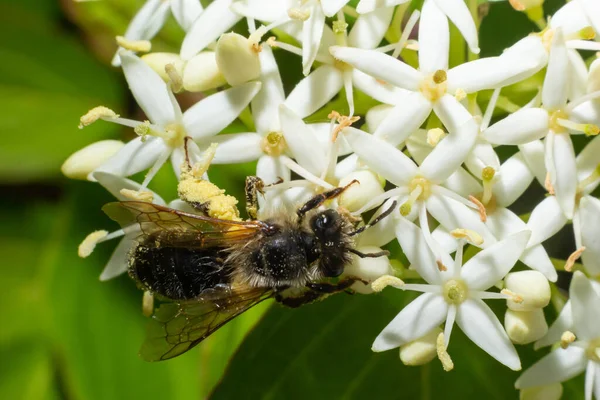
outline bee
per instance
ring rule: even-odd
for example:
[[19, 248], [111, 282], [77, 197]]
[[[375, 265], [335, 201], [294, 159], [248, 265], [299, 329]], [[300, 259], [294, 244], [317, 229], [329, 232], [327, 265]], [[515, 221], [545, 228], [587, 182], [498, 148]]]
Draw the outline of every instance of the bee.
[[314, 196], [293, 213], [278, 213], [262, 220], [256, 219], [256, 192], [262, 189], [262, 180], [248, 176], [246, 188], [247, 207], [251, 219], [244, 221], [221, 219], [176, 210], [147, 202], [129, 201], [110, 203], [102, 208], [108, 216], [136, 235], [136, 243], [130, 252], [128, 272], [139, 287], [163, 302], [153, 315], [140, 355], [149, 362], [169, 359], [188, 351], [229, 321], [260, 302], [272, 298], [283, 305], [294, 308], [321, 299], [330, 294], [347, 290], [360, 279], [353, 277], [339, 278], [351, 260], [351, 253], [363, 257], [387, 256], [387, 252], [363, 254], [353, 248], [353, 237], [390, 214], [395, 204], [370, 223], [357, 228], [350, 215], [331, 209], [319, 209], [325, 202], [338, 196], [349, 186], [336, 188]]

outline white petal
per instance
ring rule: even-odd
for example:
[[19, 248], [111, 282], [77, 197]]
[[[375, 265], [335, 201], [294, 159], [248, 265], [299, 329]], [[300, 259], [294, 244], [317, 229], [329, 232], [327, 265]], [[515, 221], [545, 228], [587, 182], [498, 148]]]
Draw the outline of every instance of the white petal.
[[500, 161], [492, 145], [483, 141], [478, 140], [472, 148], [472, 149], [464, 161], [465, 164], [469, 171], [475, 176], [482, 177], [483, 169], [487, 167], [491, 167], [497, 172], [500, 168]]
[[422, 77], [421, 73], [410, 66], [384, 53], [373, 50], [368, 50], [346, 47], [333, 46], [329, 49], [332, 56], [353, 66], [371, 76], [402, 88], [413, 91], [417, 90]]
[[202, 12], [203, 8], [198, 0], [171, 0], [171, 10], [175, 18], [181, 27], [186, 31], [190, 29], [192, 25], [195, 20], [200, 14]]
[[297, 0], [278, 0], [276, 3], [271, 0], [247, 0], [246, 2], [242, 1], [233, 2], [231, 6], [231, 10], [246, 17], [267, 22], [272, 22], [284, 18], [287, 14], [287, 10], [297, 5]]
[[593, 392], [596, 399], [600, 399], [600, 367], [597, 363], [594, 368], [595, 370], [594, 383]]
[[512, 211], [506, 208], [499, 207], [489, 214], [488, 213], [486, 224], [497, 239], [500, 240], [505, 238], [512, 234], [514, 234], [528, 229], [526, 223], [522, 220]]
[[325, 150], [322, 146], [315, 146], [318, 142], [316, 134], [311, 127], [304, 123], [304, 121], [291, 110], [284, 105], [280, 105], [280, 119], [284, 136], [290, 151], [299, 164], [315, 175], [320, 176], [327, 166], [327, 162]]
[[401, 247], [404, 253], [410, 262], [412, 268], [414, 268], [425, 281], [430, 284], [441, 284], [441, 277], [437, 265], [435, 256], [430, 249], [420, 228], [405, 218], [399, 217], [396, 226], [396, 236]]
[[418, 297], [409, 304], [403, 308], [401, 312], [387, 325], [378, 336], [373, 343], [372, 350], [377, 352], [384, 351], [394, 348], [423, 336], [446, 319], [448, 305], [440, 294], [426, 293]]
[[514, 370], [521, 370], [521, 365], [518, 354], [509, 339], [500, 322], [490, 308], [482, 301], [478, 299], [468, 299], [458, 307], [458, 312], [456, 318], [456, 322], [469, 339], [482, 349], [501, 363]]
[[[174, 148], [171, 157], [171, 164], [176, 177], [180, 180], [181, 172], [181, 167], [185, 160], [185, 153], [183, 148]], [[196, 149], [199, 147], [195, 144], [188, 144], [188, 146], [192, 146], [192, 148]]]
[[363, 14], [374, 11], [378, 8], [383, 7], [389, 7], [405, 3], [409, 0], [360, 0], [357, 6], [356, 5], [356, 10], [359, 14]]
[[129, 237], [124, 237], [119, 243], [113, 252], [108, 262], [100, 276], [100, 280], [103, 281], [109, 280], [127, 271], [129, 263], [128, 264], [129, 253], [134, 244], [136, 243], [134, 239]]
[[312, 65], [316, 57], [323, 33], [325, 21], [325, 16], [322, 9], [319, 4], [314, 4], [310, 9], [310, 17], [303, 24], [303, 31], [302, 42], [303, 46], [302, 59], [303, 72], [305, 76], [309, 74]]
[[393, 145], [397, 145], [402, 142], [418, 129], [429, 115], [431, 111], [431, 103], [419, 93], [415, 92], [411, 92], [406, 96], [402, 96], [402, 100], [399, 99], [394, 108], [389, 112], [387, 116], [379, 125], [373, 135], [380, 138]]
[[595, 138], [590, 141], [576, 157], [577, 176], [577, 180], [580, 181], [590, 176], [594, 171], [600, 163], [600, 136], [596, 136]]
[[478, 32], [470, 12], [464, 1], [460, 0], [434, 0], [438, 6], [447, 16], [459, 30], [465, 39], [471, 51], [476, 54], [479, 54], [478, 36]]
[[525, 191], [533, 181], [534, 177], [521, 153], [517, 153], [504, 162], [501, 166], [499, 171], [495, 177], [493, 191], [497, 206], [506, 207], [514, 203]]
[[596, 124], [600, 123], [600, 103], [597, 101], [586, 101], [581, 104], [577, 105], [570, 113], [570, 119], [577, 122], [590, 123], [594, 123]]
[[543, 186], [545, 181], [546, 175], [546, 170], [544, 158], [545, 152], [544, 144], [538, 140], [527, 144], [519, 146], [520, 151], [524, 158], [529, 168], [535, 176], [539, 183]]
[[486, 140], [493, 144], [504, 145], [518, 145], [525, 144], [543, 137], [548, 133], [548, 112], [540, 108], [523, 108], [499, 121], [482, 132]]
[[519, 377], [515, 383], [516, 388], [521, 389], [530, 387], [541, 386], [557, 382], [568, 380], [579, 374], [585, 369], [586, 363], [585, 351], [581, 348], [571, 346], [566, 349], [558, 348], [543, 358], [528, 369]]
[[449, 189], [463, 197], [467, 199], [469, 195], [474, 195], [482, 192], [483, 189], [479, 181], [475, 178], [463, 168], [458, 168], [452, 175], [451, 174], [445, 182], [444, 180], [443, 186]]
[[456, 229], [467, 229], [475, 231], [484, 239], [483, 248], [491, 245], [497, 241], [491, 232], [481, 220], [479, 215], [476, 211], [453, 199], [444, 196], [436, 195], [431, 195], [426, 202], [428, 212], [446, 229], [449, 231]]
[[408, 151], [411, 157], [415, 160], [418, 165], [422, 164], [425, 159], [431, 152], [433, 148], [427, 141], [427, 135], [428, 131], [424, 129], [418, 129], [411, 134], [406, 140], [405, 144]]
[[357, 154], [351, 154], [345, 158], [336, 165], [334, 175], [337, 180], [341, 179], [351, 173], [360, 168]]
[[394, 7], [381, 7], [376, 10], [367, 14], [361, 15], [357, 18], [351, 30], [348, 35], [348, 42], [350, 47], [369, 49], [376, 48], [382, 40], [391, 22], [394, 11]]
[[434, 111], [446, 128], [450, 133], [455, 132], [463, 128], [466, 123], [473, 121], [473, 117], [468, 111], [455, 97], [448, 94], [446, 94], [436, 102], [433, 104]]
[[580, 224], [582, 244], [586, 249], [582, 254], [582, 260], [586, 271], [593, 276], [600, 276], [600, 200], [591, 196], [583, 196], [580, 202], [579, 211], [581, 213]]
[[331, 17], [337, 13], [341, 8], [347, 4], [349, 0], [321, 0], [321, 5], [323, 12], [324, 13], [326, 17]]
[[566, 106], [568, 91], [567, 79], [570, 73], [568, 55], [564, 37], [561, 29], [557, 29], [553, 36], [547, 70], [542, 91], [542, 101], [545, 108], [553, 110], [560, 109]]
[[122, 147], [119, 151], [96, 170], [110, 173], [122, 176], [129, 176], [150, 168], [166, 148], [162, 140], [157, 138], [150, 138], [143, 142], [139, 137], [132, 140]]
[[[123, 189], [127, 189], [135, 191], [142, 189], [142, 185], [132, 180], [106, 172], [100, 171], [95, 171], [92, 176], [107, 190], [120, 201], [125, 201], [129, 199], [119, 192]], [[163, 205], [167, 203], [157, 194], [153, 191], [154, 198], [152, 203]]]
[[181, 56], [184, 60], [188, 60], [207, 47], [207, 45], [214, 41], [223, 33], [228, 30], [243, 17], [230, 9], [233, 0], [216, 0], [211, 3], [200, 15], [195, 21], [184, 38], [181, 49]]
[[562, 334], [566, 331], [573, 329], [573, 319], [571, 306], [571, 302], [567, 301], [564, 305], [557, 318], [552, 324], [549, 329], [546, 335], [541, 339], [534, 343], [534, 349], [536, 350], [542, 347], [549, 346], [554, 344], [560, 342]]
[[[590, 68], [590, 73], [588, 74], [588, 69], [585, 62], [576, 49], [568, 49], [569, 64], [570, 64], [569, 68], [571, 73], [568, 76], [569, 81], [567, 85], [569, 89], [569, 99], [576, 99], [586, 94], [586, 86], [588, 83], [588, 76], [592, 76], [591, 67]], [[592, 92], [598, 89], [593, 89], [588, 92]]]
[[259, 158], [256, 169], [257, 176], [261, 178], [266, 184], [271, 184], [277, 182], [280, 178], [285, 181], [289, 181], [291, 177], [291, 173], [289, 169], [284, 166], [280, 161], [278, 157], [274, 157], [265, 155]]
[[568, 2], [556, 11], [549, 22], [549, 26], [554, 29], [559, 27], [563, 30], [564, 34], [570, 34], [575, 33], [585, 27], [590, 25], [590, 22], [586, 15], [582, 5], [579, 0], [572, 2]]
[[403, 186], [407, 185], [417, 172], [417, 165], [405, 155], [399, 149], [380, 139], [355, 128], [345, 128], [343, 132], [349, 144], [362, 161], [363, 161], [373, 170], [397, 186]]
[[597, 1], [593, 0], [581, 0], [581, 4], [585, 12], [592, 24], [596, 33], [600, 32], [600, 5]]
[[428, 0], [424, 2], [419, 24], [419, 32], [418, 36], [419, 44], [419, 68], [424, 74], [433, 73], [438, 70], [442, 70], [446, 71], [448, 68], [448, 60], [450, 36], [448, 21], [445, 14], [440, 9], [435, 1]]
[[143, 61], [132, 53], [126, 52], [121, 53], [121, 59], [123, 70], [131, 91], [138, 104], [152, 123], [162, 126], [176, 121], [176, 110], [173, 108], [167, 86], [157, 73]]
[[432, 237], [439, 245], [442, 251], [449, 254], [454, 253], [457, 249], [458, 244], [458, 240], [449, 232], [442, 226], [440, 224], [432, 233]]
[[343, 86], [342, 74], [340, 70], [330, 65], [324, 64], [313, 71], [298, 83], [289, 95], [284, 104], [302, 118], [312, 114], [331, 100], [334, 96], [338, 94]]
[[[315, 133], [318, 141], [319, 145], [325, 149], [328, 149], [331, 145], [332, 136], [332, 132], [331, 123], [314, 123], [309, 125]], [[336, 154], [339, 156], [347, 155], [353, 152], [345, 139], [343, 135], [338, 135], [336, 142]]]
[[461, 273], [461, 277], [470, 288], [480, 290], [484, 290], [490, 287], [505, 277], [515, 264], [525, 249], [531, 233], [527, 230], [525, 230], [506, 237], [500, 241], [488, 247], [471, 258], [462, 268]]
[[257, 132], [264, 135], [269, 132], [280, 130], [279, 117], [279, 105], [285, 100], [285, 96], [282, 82], [279, 70], [270, 46], [264, 46], [259, 55], [261, 70], [261, 76], [260, 78], [262, 85], [261, 89], [253, 99], [251, 103], [252, 112]]
[[542, 273], [550, 282], [556, 282], [558, 276], [556, 270], [549, 257], [547, 252], [541, 244], [532, 246], [525, 250], [520, 259], [523, 263], [529, 267]]
[[558, 202], [555, 196], [549, 196], [537, 205], [532, 212], [527, 224], [532, 233], [528, 246], [529, 247], [542, 242], [555, 234], [561, 229], [563, 228], [568, 221], [561, 210]]
[[568, 134], [553, 134], [551, 131], [549, 135], [554, 135], [553, 146], [553, 154], [554, 168], [556, 172], [556, 177], [554, 183], [554, 187], [557, 199], [565, 215], [568, 219], [572, 219], [575, 206], [575, 198], [577, 187], [577, 172], [575, 160], [575, 155], [572, 142]]
[[396, 104], [412, 92], [406, 90], [392, 85], [388, 83], [383, 83], [359, 70], [353, 67], [352, 74], [352, 81], [355, 88], [359, 90], [378, 101], [387, 104]]
[[600, 308], [596, 306], [600, 303], [600, 296], [596, 291], [587, 277], [580, 271], [575, 271], [569, 290], [574, 327], [573, 331], [580, 340], [588, 341], [599, 337], [600, 333]]
[[[375, 225], [368, 229], [359, 236], [358, 241], [361, 246], [366, 246], [370, 245], [375, 246], [382, 246], [396, 238], [396, 220], [393, 216], [393, 213], [398, 213], [397, 209], [392, 212], [392, 215], [385, 218]], [[391, 207], [392, 202], [397, 200], [396, 196], [387, 200], [373, 215], [372, 220]], [[400, 207], [398, 203], [396, 207]]]
[[210, 141], [219, 144], [216, 150], [215, 156], [211, 163], [218, 164], [225, 164], [242, 163], [257, 160], [263, 153], [261, 146], [263, 137], [255, 133], [242, 133], [238, 134], [230, 134], [214, 136]]
[[237, 117], [259, 91], [261, 86], [260, 82], [250, 82], [214, 94], [203, 99], [187, 110], [183, 115], [183, 123], [189, 136], [197, 140], [215, 135], [221, 131], [237, 118]]

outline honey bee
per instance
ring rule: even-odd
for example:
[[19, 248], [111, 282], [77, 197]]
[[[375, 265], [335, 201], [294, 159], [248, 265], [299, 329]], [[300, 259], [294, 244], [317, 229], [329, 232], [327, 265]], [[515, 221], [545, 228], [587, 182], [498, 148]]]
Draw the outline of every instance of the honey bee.
[[128, 271], [140, 288], [164, 302], [155, 312], [140, 354], [145, 360], [154, 361], [170, 359], [191, 349], [233, 318], [266, 299], [273, 298], [284, 306], [295, 307], [320, 299], [330, 294], [347, 290], [359, 279], [354, 277], [339, 278], [351, 260], [351, 253], [363, 257], [380, 257], [388, 252], [364, 254], [354, 250], [352, 237], [391, 214], [395, 204], [370, 223], [357, 228], [349, 215], [332, 209], [319, 209], [325, 202], [338, 196], [349, 186], [336, 188], [313, 197], [290, 215], [280, 213], [261, 220], [256, 219], [256, 192], [261, 190], [262, 180], [249, 176], [246, 187], [246, 198], [250, 219], [245, 221], [220, 219], [184, 212], [145, 202], [130, 201], [110, 203], [102, 208], [108, 216], [131, 231], [133, 226], [137, 236], [135, 245], [130, 252]]

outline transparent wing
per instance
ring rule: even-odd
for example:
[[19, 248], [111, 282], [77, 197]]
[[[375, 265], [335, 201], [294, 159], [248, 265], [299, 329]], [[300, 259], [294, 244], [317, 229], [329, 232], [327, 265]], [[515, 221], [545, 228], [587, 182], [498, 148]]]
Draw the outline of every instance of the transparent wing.
[[178, 247], [201, 248], [217, 246], [224, 247], [236, 242], [246, 241], [254, 236], [263, 229], [268, 229], [269, 225], [260, 221], [250, 221], [246, 222], [216, 219], [204, 216], [187, 213], [159, 205], [143, 202], [128, 201], [109, 203], [103, 207], [103, 211], [112, 219], [117, 222], [127, 231], [131, 231], [131, 226], [138, 226], [140, 230], [134, 229], [138, 234], [141, 230], [141, 237], [149, 237], [155, 240], [162, 246]]
[[160, 361], [169, 359], [188, 351], [229, 321], [253, 306], [273, 296], [273, 291], [268, 288], [253, 288], [238, 292], [219, 287], [209, 290], [198, 298], [191, 301], [162, 304], [157, 310], [148, 328], [146, 339], [141, 348], [140, 353], [141, 357], [148, 361]]

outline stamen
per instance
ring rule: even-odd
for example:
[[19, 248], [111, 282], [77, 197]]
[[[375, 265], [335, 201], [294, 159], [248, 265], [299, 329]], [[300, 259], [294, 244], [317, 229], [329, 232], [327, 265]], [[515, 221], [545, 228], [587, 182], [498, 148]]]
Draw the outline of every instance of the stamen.
[[569, 103], [565, 109], [565, 111], [568, 115], [573, 109], [582, 104], [585, 102], [599, 98], [600, 98], [600, 90], [599, 90], [579, 97], [575, 100]]
[[153, 193], [149, 191], [139, 190], [139, 191], [127, 189], [121, 189], [120, 194], [129, 199], [136, 201], [146, 202], [151, 203], [153, 200], [154, 195]]
[[557, 118], [557, 123], [561, 126], [565, 128], [584, 133], [587, 136], [597, 136], [600, 132], [600, 128], [596, 125], [592, 124], [588, 124], [576, 123], [572, 121], [560, 118]]
[[172, 148], [166, 148], [159, 156], [151, 168], [146, 175], [142, 184], [139, 190], [140, 192], [145, 189], [146, 189], [148, 185], [152, 179], [170, 156], [172, 152]]
[[116, 36], [116, 41], [119, 46], [125, 49], [130, 50], [136, 52], [141, 52], [148, 53], [151, 49], [151, 42], [147, 40], [130, 40], [122, 36]]
[[391, 286], [400, 289], [404, 287], [405, 283], [401, 279], [394, 276], [388, 275], [383, 275], [371, 283], [371, 287], [374, 292], [380, 292], [388, 286]]
[[78, 248], [78, 256], [82, 258], [88, 257], [93, 251], [98, 243], [104, 239], [108, 236], [108, 232], [104, 230], [99, 230], [91, 233], [82, 241]]
[[555, 195], [555, 190], [553, 186], [550, 172], [547, 172], [544, 184], [545, 188], [550, 195]]
[[582, 40], [593, 40], [596, 36], [594, 29], [592, 26], [586, 26], [578, 31], [570, 34], [565, 35], [565, 41], [581, 39]]
[[470, 243], [478, 246], [482, 245], [484, 241], [481, 235], [476, 232], [472, 230], [466, 229], [455, 229], [450, 232], [452, 236], [458, 239], [465, 239]]
[[481, 121], [480, 127], [480, 131], [487, 129], [489, 125], [500, 94], [502, 88], [497, 88], [493, 92]]
[[120, 117], [115, 112], [108, 108], [103, 106], [99, 106], [90, 110], [84, 115], [80, 119], [79, 130], [95, 122], [99, 119], [112, 119]]
[[152, 316], [154, 307], [154, 297], [151, 291], [145, 291], [143, 295], [142, 303], [142, 307], [143, 315], [147, 317], [148, 317]]
[[560, 344], [561, 348], [566, 349], [572, 343], [576, 340], [576, 337], [574, 333], [570, 331], [566, 331], [561, 335]]
[[385, 192], [373, 198], [366, 204], [358, 210], [352, 213], [354, 215], [359, 215], [369, 210], [378, 205], [389, 198], [396, 196], [401, 196], [407, 193], [407, 189], [404, 187], [399, 188], [395, 188]]
[[587, 177], [580, 181], [578, 185], [578, 190], [583, 192], [585, 188], [590, 185], [596, 183], [600, 178], [600, 164], [598, 164], [591, 174]]
[[469, 199], [470, 201], [477, 206], [479, 213], [481, 222], [486, 222], [487, 220], [487, 215], [485, 207], [477, 198], [471, 195], [470, 194]]
[[175, 68], [174, 64], [170, 63], [165, 65], [165, 71], [168, 77], [169, 77], [171, 90], [175, 93], [179, 93], [183, 88], [182, 78]]
[[323, 188], [327, 190], [335, 188], [331, 184], [314, 175], [310, 172], [298, 164], [288, 157], [281, 155], [280, 158], [281, 162], [291, 170], [304, 178], [314, 184]]
[[526, 6], [519, 0], [509, 0], [510, 5], [517, 11], [524, 11], [526, 10]]
[[248, 40], [251, 44], [252, 47], [254, 51], [258, 53], [258, 52], [262, 51], [262, 49], [259, 43], [262, 38], [268, 31], [267, 27], [263, 25], [261, 25], [257, 30], [253, 32], [249, 35]]
[[439, 84], [446, 82], [447, 78], [447, 74], [445, 70], [436, 70], [432, 78], [434, 83]]
[[350, 126], [362, 118], [359, 116], [343, 116], [338, 111], [332, 110], [327, 117], [328, 119], [337, 120], [338, 124], [333, 130], [332, 137], [332, 141], [335, 142], [340, 132], [345, 128]]
[[405, 217], [409, 215], [412, 211], [412, 207], [415, 202], [423, 192], [423, 188], [421, 185], [417, 185], [412, 191], [410, 194], [408, 199], [400, 206], [399, 210], [401, 215]]
[[523, 297], [510, 290], [505, 288], [506, 289], [502, 289], [500, 293], [505, 295], [507, 296], [513, 301], [518, 304], [522, 303], [523, 301]]
[[436, 264], [438, 268], [438, 270], [442, 272], [447, 271], [447, 267], [443, 264], [441, 260], [437, 259], [439, 260], [436, 260]]
[[311, 15], [310, 10], [311, 9], [295, 8], [289, 8], [287, 12], [288, 15], [291, 19], [304, 22], [305, 21], [309, 19]]
[[447, 345], [446, 347], [444, 334], [443, 332], [438, 335], [436, 342], [437, 355], [439, 359], [442, 364], [444, 371], [449, 372], [454, 368], [454, 364], [447, 350]]
[[572, 253], [568, 258], [565, 264], [564, 269], [564, 270], [571, 273], [576, 262], [580, 257], [582, 253], [586, 250], [586, 246], [582, 246]]
[[405, 47], [409, 37], [417, 22], [420, 16], [420, 11], [418, 10], [413, 11], [405, 26], [399, 41], [394, 45], [394, 50], [391, 57], [397, 58], [400, 54], [404, 47]]
[[483, 194], [481, 200], [482, 205], [487, 205], [493, 197], [493, 181], [495, 174], [495, 170], [493, 167], [487, 166], [482, 170]]
[[434, 128], [427, 131], [427, 142], [431, 147], [435, 147], [446, 135], [446, 133], [440, 128]]
[[194, 164], [192, 168], [191, 172], [193, 176], [199, 179], [207, 172], [211, 163], [215, 156], [217, 147], [218, 147], [218, 143], [213, 143], [202, 153], [201, 160]]

